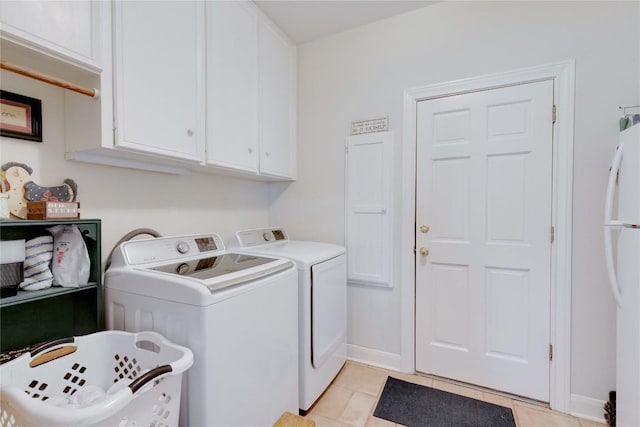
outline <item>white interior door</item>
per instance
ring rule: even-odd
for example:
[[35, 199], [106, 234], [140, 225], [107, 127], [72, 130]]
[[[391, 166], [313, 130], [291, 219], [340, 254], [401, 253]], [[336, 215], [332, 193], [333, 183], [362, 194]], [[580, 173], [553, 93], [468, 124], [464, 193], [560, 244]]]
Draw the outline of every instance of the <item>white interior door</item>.
[[552, 135], [553, 81], [549, 80], [427, 100], [417, 103], [416, 219], [416, 370], [544, 401], [549, 401], [549, 359], [552, 168]]

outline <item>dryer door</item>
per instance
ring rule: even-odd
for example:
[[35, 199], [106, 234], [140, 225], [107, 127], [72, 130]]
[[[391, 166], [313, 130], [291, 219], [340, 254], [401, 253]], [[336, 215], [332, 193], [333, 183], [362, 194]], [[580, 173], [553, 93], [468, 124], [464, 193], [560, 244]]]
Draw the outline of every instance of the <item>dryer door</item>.
[[342, 255], [321, 263], [313, 265], [311, 269], [311, 363], [316, 368], [322, 366], [325, 362], [346, 339], [346, 300], [347, 296], [346, 277], [346, 256]]

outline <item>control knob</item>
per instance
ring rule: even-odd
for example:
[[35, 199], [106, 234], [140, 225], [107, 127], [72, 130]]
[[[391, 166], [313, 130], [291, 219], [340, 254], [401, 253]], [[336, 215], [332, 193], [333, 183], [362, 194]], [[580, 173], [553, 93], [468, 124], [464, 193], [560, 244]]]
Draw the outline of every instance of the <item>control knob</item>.
[[189, 270], [189, 265], [186, 263], [182, 263], [176, 268], [176, 272], [181, 275], [185, 275]]
[[187, 253], [190, 249], [189, 245], [188, 243], [184, 241], [180, 241], [176, 246], [176, 250], [181, 254], [183, 254]]
[[262, 234], [263, 238], [266, 242], [269, 242], [271, 239], [272, 238], [270, 233], [266, 232]]

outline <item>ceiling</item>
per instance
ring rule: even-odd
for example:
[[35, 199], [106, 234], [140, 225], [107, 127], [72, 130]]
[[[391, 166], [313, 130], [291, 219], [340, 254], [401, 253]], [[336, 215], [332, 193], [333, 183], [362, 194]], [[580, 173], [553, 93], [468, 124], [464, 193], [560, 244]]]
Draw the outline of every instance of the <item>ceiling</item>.
[[427, 6], [436, 1], [416, 0], [341, 0], [259, 0], [255, 2], [261, 10], [273, 20], [296, 44], [300, 44], [350, 29], [355, 27]]

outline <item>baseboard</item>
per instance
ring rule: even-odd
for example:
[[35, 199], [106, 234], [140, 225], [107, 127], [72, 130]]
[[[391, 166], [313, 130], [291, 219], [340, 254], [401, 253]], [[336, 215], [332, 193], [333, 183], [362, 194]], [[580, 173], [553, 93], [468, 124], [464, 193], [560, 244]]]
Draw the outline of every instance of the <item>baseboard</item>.
[[576, 394], [571, 394], [571, 415], [581, 418], [607, 424], [606, 423], [604, 417], [604, 405], [607, 402]]
[[401, 371], [401, 358], [399, 354], [390, 353], [351, 344], [347, 344], [347, 358], [352, 361], [366, 364], [390, 370]]

